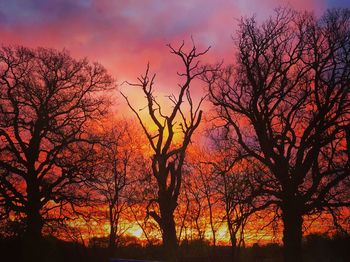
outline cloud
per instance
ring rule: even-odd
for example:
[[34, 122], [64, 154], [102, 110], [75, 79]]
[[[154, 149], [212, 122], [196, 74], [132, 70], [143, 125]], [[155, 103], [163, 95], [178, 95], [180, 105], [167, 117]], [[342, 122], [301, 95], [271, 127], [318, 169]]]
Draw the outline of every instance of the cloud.
[[100, 61], [121, 82], [125, 80], [131, 80], [144, 71], [146, 63], [150, 62], [153, 70], [158, 72], [158, 83], [166, 89], [176, 85], [176, 70], [178, 66], [175, 59], [171, 57], [165, 45], [169, 43], [177, 45], [184, 39], [188, 44], [192, 35], [199, 48], [205, 48], [210, 45], [212, 49], [205, 61], [230, 60], [233, 53], [232, 36], [235, 30], [234, 26], [242, 15], [251, 16], [254, 12], [262, 19], [271, 14], [273, 8], [289, 3], [293, 8], [316, 10], [323, 10], [331, 4], [330, 0], [295, 0], [291, 1], [265, 0], [219, 0], [215, 1], [207, 0], [170, 1], [160, 0], [79, 0], [75, 1], [67, 0], [14, 0], [0, 2], [0, 30], [3, 44], [21, 44], [34, 47], [39, 46], [45, 46], [59, 49], [66, 48], [76, 57], [87, 57], [91, 60]]

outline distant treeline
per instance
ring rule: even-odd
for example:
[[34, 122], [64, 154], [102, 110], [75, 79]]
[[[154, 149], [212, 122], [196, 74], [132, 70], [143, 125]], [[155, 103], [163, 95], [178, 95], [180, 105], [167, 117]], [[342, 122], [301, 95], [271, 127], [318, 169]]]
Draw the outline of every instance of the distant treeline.
[[[44, 261], [57, 262], [109, 262], [110, 258], [155, 260], [160, 262], [164, 258], [163, 251], [161, 246], [149, 246], [143, 247], [135, 243], [131, 243], [126, 246], [122, 246], [112, 251], [97, 244], [87, 247], [77, 243], [63, 241], [52, 237], [44, 237], [42, 244], [42, 254]], [[349, 261], [350, 257], [348, 250], [350, 243], [350, 237], [335, 236], [334, 238], [330, 238], [324, 235], [316, 234], [306, 236], [303, 240], [302, 253], [305, 262], [326, 262], [337, 261], [341, 262]], [[179, 250], [181, 262], [189, 262], [232, 261], [230, 246], [218, 246], [214, 249], [208, 242], [203, 242], [196, 240], [191, 242], [183, 242], [180, 246]], [[283, 261], [282, 254], [282, 246], [275, 244], [261, 245], [255, 244], [247, 248], [243, 248], [240, 253], [240, 261], [245, 262], [264, 262], [262, 261], [276, 262]], [[20, 239], [0, 239], [0, 248], [1, 258], [5, 261], [22, 261], [22, 255], [18, 250], [23, 243]]]

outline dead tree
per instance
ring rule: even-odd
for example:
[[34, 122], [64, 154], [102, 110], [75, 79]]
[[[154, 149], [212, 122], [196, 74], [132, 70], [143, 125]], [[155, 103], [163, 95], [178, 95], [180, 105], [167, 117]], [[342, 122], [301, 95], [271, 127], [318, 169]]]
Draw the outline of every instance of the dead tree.
[[[177, 74], [184, 79], [183, 83], [179, 85], [179, 91], [178, 95], [169, 95], [169, 99], [172, 103], [172, 107], [169, 114], [166, 114], [164, 109], [154, 95], [154, 86], [155, 74], [150, 76], [149, 65], [144, 75], [138, 78], [138, 83], [129, 85], [139, 87], [145, 95], [147, 100], [147, 113], [152, 123], [156, 128], [155, 132], [150, 131], [145, 121], [140, 115], [139, 111], [131, 104], [128, 98], [124, 96], [129, 106], [136, 116], [146, 135], [153, 154], [151, 159], [153, 176], [157, 180], [158, 190], [158, 196], [154, 201], [159, 207], [159, 213], [154, 210], [150, 210], [149, 214], [159, 225], [162, 231], [162, 236], [165, 253], [169, 260], [175, 260], [178, 246], [175, 223], [173, 214], [177, 204], [178, 197], [180, 192], [182, 177], [182, 169], [184, 162], [187, 148], [191, 141], [191, 137], [199, 125], [202, 117], [202, 112], [200, 108], [203, 98], [195, 105], [192, 98], [190, 89], [192, 82], [208, 69], [200, 66], [198, 59], [208, 51], [199, 52], [195, 46], [187, 53], [184, 49], [184, 43], [177, 50], [168, 44], [172, 54], [176, 55], [184, 65], [184, 71]], [[182, 136], [176, 142], [175, 136]]]
[[270, 196], [271, 203], [279, 207], [281, 211], [284, 228], [283, 233], [284, 261], [302, 261], [301, 247], [303, 216], [317, 212], [332, 212], [336, 208], [349, 205], [349, 200], [346, 196], [346, 182], [349, 178], [349, 157], [346, 153], [346, 129], [349, 125], [350, 41], [350, 20], [349, 10], [339, 10], [327, 11], [320, 20], [307, 13], [300, 14], [286, 9], [279, 9], [274, 17], [259, 25], [252, 19], [242, 19], [237, 40], [237, 54], [234, 66], [227, 67], [220, 72], [206, 76], [211, 96], [211, 100], [217, 109], [218, 114], [224, 123], [222, 128], [233, 141], [240, 147], [241, 153], [261, 163], [269, 172], [269, 176], [261, 176], [262, 193]]
[[3, 47], [0, 51], [0, 174], [0, 204], [10, 212], [15, 212], [25, 215], [26, 231], [26, 238], [33, 248], [41, 237], [43, 227], [55, 210], [70, 205], [74, 205], [74, 201], [82, 200], [83, 195], [79, 196], [80, 186], [92, 175], [94, 148], [97, 139], [89, 132], [89, 128], [95, 119], [100, 118], [107, 109], [109, 104], [105, 92], [112, 87], [112, 79], [103, 67], [97, 63], [91, 64], [86, 59], [78, 60], [73, 59], [66, 51], [58, 51], [44, 48], [32, 49], [21, 47]]

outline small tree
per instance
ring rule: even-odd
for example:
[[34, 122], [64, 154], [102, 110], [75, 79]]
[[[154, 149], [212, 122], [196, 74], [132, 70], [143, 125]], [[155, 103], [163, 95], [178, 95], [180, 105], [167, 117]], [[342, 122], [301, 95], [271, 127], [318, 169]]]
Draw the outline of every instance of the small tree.
[[[195, 46], [188, 52], [184, 52], [184, 43], [177, 50], [168, 44], [171, 52], [180, 58], [183, 64], [185, 69], [183, 73], [178, 73], [178, 75], [184, 78], [184, 83], [179, 84], [179, 92], [177, 96], [173, 95], [169, 95], [169, 99], [173, 105], [168, 116], [164, 111], [154, 95], [154, 85], [155, 75], [149, 76], [149, 64], [144, 76], [138, 77], [139, 83], [129, 85], [140, 87], [147, 99], [147, 111], [152, 123], [157, 127], [154, 132], [150, 131], [145, 122], [140, 115], [139, 111], [135, 109], [126, 96], [124, 96], [129, 106], [137, 117], [146, 135], [153, 154], [151, 158], [152, 173], [157, 181], [158, 189], [158, 195], [154, 202], [159, 206], [159, 213], [155, 210], [150, 210], [149, 214], [159, 225], [162, 231], [162, 236], [165, 254], [167, 255], [169, 260], [176, 260], [178, 242], [177, 244], [176, 229], [174, 219], [174, 213], [180, 191], [182, 178], [182, 169], [184, 162], [187, 148], [191, 141], [191, 137], [199, 125], [202, 117], [202, 112], [200, 108], [203, 98], [199, 101], [198, 105], [194, 105], [191, 95], [190, 87], [194, 79], [204, 73], [207, 69], [199, 66], [198, 58], [205, 54], [208, 50], [199, 53]], [[178, 129], [182, 135], [181, 140], [175, 141], [175, 136]]]
[[[195, 165], [195, 172], [197, 172], [197, 177], [195, 178], [199, 180], [199, 190], [202, 197], [201, 201], [204, 208], [207, 212], [204, 212], [209, 220], [208, 221], [212, 237], [212, 247], [213, 247], [211, 256], [214, 261], [217, 255], [216, 252], [216, 244], [217, 240], [216, 237], [218, 228], [222, 222], [218, 220], [217, 212], [218, 210], [218, 197], [216, 189], [217, 189], [217, 182], [214, 177], [211, 171], [209, 166], [205, 163], [202, 162]], [[202, 156], [205, 154], [202, 152]]]
[[[128, 219], [127, 212], [131, 204], [131, 195], [135, 192], [132, 192], [131, 184], [137, 181], [139, 174], [137, 174], [143, 163], [143, 157], [140, 153], [139, 141], [137, 141], [135, 133], [132, 129], [132, 125], [128, 122], [119, 120], [115, 121], [109, 123], [104, 126], [107, 131], [103, 131], [103, 140], [98, 155], [100, 155], [95, 179], [91, 184], [96, 193], [97, 203], [101, 204], [107, 207], [107, 217], [110, 229], [109, 236], [108, 246], [111, 251], [116, 247], [122, 234], [128, 229], [128, 226], [123, 226], [122, 222]], [[112, 128], [108, 126], [113, 125]]]
[[[237, 154], [236, 149], [232, 143], [232, 140], [227, 138], [225, 132], [223, 134], [215, 128], [210, 131], [210, 148], [205, 151], [211, 152], [204, 157], [205, 153], [201, 153], [200, 164], [196, 167], [199, 173], [203, 184], [203, 193], [208, 202], [211, 202], [212, 208], [208, 204], [209, 214], [209, 218], [212, 217], [211, 226], [213, 234], [215, 234], [215, 225], [213, 221], [215, 217], [226, 224], [232, 249], [231, 252], [232, 261], [239, 261], [240, 257], [239, 252], [245, 241], [244, 236], [245, 230], [250, 218], [255, 215], [258, 211], [262, 210], [270, 204], [261, 195], [259, 185], [254, 178], [258, 176], [258, 172], [250, 163], [246, 163], [244, 155]], [[221, 208], [213, 209], [214, 205]]]
[[198, 239], [202, 244], [205, 240], [206, 222], [204, 218], [204, 214], [205, 208], [203, 198], [204, 198], [202, 193], [201, 188], [200, 182], [197, 175], [193, 176], [194, 170], [191, 170], [191, 172], [184, 181], [185, 183], [183, 191], [186, 197], [190, 210], [188, 210], [188, 218], [191, 225], [191, 236], [193, 235], [193, 231], [197, 232], [195, 233], [195, 239]]
[[212, 166], [212, 175], [217, 184], [216, 188], [219, 202], [224, 208], [223, 218], [226, 223], [229, 234], [231, 246], [232, 261], [238, 262], [240, 259], [240, 250], [245, 244], [245, 230], [251, 218], [259, 211], [264, 209], [271, 204], [269, 201], [263, 201], [260, 190], [254, 178], [257, 175], [251, 167], [238, 168], [239, 164], [229, 156], [229, 157], [226, 156], [217, 161], [208, 163]]
[[75, 60], [65, 51], [58, 51], [44, 48], [32, 49], [21, 47], [3, 47], [0, 51], [0, 171], [0, 204], [4, 206], [7, 211], [25, 215], [26, 231], [25, 236], [31, 246], [35, 248], [41, 236], [43, 226], [51, 217], [57, 209], [72, 205], [87, 195], [78, 188], [92, 175], [95, 138], [90, 132], [90, 128], [94, 120], [98, 119], [105, 113], [109, 104], [105, 92], [112, 87], [112, 79], [103, 67], [97, 63], [91, 64], [85, 59]]
[[344, 206], [349, 206], [346, 183], [349, 179], [349, 156], [346, 152], [346, 130], [349, 126], [350, 34], [349, 10], [337, 10], [329, 11], [319, 20], [308, 14], [301, 14], [285, 9], [278, 9], [275, 17], [269, 19], [260, 26], [252, 19], [243, 19], [238, 32], [236, 64], [222, 70], [220, 74], [215, 74], [207, 77], [212, 101], [224, 123], [224, 128], [227, 132], [227, 136], [239, 146], [242, 154], [261, 163], [268, 170], [268, 174], [260, 177], [259, 183], [263, 186], [261, 193], [270, 196], [270, 201], [281, 209], [284, 227], [283, 236], [285, 261], [302, 261], [301, 247], [303, 216], [317, 212], [329, 212], [335, 216], [334, 209]]
[[96, 176], [96, 180], [92, 181], [91, 186], [96, 192], [97, 203], [107, 206], [107, 216], [110, 228], [108, 246], [110, 250], [114, 249], [120, 228], [120, 224], [122, 213], [126, 210], [125, 192], [124, 192], [127, 185], [127, 175], [130, 163], [131, 153], [123, 148], [124, 147], [123, 143], [128, 143], [125, 140], [126, 131], [126, 126], [118, 125], [118, 130], [114, 127], [104, 135], [104, 140], [102, 146], [97, 154], [101, 155], [100, 160], [97, 164], [99, 165]]

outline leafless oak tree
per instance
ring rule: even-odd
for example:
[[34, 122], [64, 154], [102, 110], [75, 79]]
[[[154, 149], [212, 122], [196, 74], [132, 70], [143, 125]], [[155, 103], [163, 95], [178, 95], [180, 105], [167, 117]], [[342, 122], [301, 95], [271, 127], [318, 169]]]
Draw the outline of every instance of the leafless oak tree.
[[224, 123], [223, 129], [226, 130], [227, 136], [240, 146], [241, 153], [261, 163], [267, 168], [269, 175], [260, 177], [260, 183], [263, 187], [261, 193], [270, 195], [270, 201], [281, 209], [284, 227], [283, 236], [285, 261], [302, 261], [301, 247], [303, 216], [317, 212], [329, 212], [334, 215], [333, 209], [349, 205], [349, 200], [346, 195], [346, 183], [349, 179], [349, 140], [345, 141], [349, 126], [350, 103], [349, 98], [350, 74], [350, 10], [337, 10], [327, 11], [323, 17], [319, 19], [308, 13], [299, 13], [286, 9], [278, 9], [275, 16], [258, 25], [254, 19], [242, 19], [238, 33], [237, 46], [237, 54], [234, 66], [230, 66], [217, 73], [206, 76], [211, 95], [211, 99]]
[[93, 120], [100, 118], [107, 109], [109, 104], [105, 92], [112, 87], [112, 79], [101, 65], [96, 63], [92, 64], [85, 59], [75, 60], [65, 51], [58, 51], [44, 48], [32, 49], [21, 47], [3, 47], [0, 51], [0, 189], [0, 205], [10, 212], [24, 214], [26, 225], [26, 238], [33, 248], [41, 237], [43, 227], [55, 210], [78, 203], [86, 194], [79, 190], [81, 184], [88, 179], [92, 174], [95, 137], [89, 132]]

